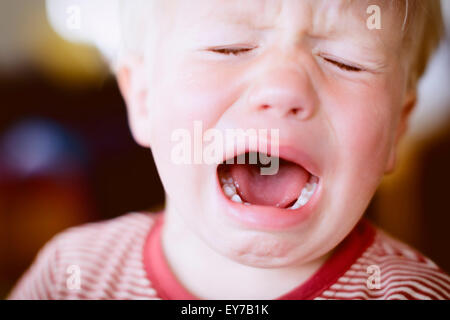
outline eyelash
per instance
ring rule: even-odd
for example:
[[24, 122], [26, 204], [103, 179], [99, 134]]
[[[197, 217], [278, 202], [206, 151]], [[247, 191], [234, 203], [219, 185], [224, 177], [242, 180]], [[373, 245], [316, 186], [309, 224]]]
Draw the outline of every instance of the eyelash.
[[329, 58], [323, 57], [321, 58], [325, 60], [325, 61], [332, 64], [345, 71], [354, 72], [361, 72], [365, 70], [359, 67], [346, 64]]
[[[212, 51], [212, 52], [225, 55], [232, 55], [237, 56], [248, 52], [254, 49], [255, 48], [214, 48], [209, 50]], [[346, 64], [326, 57], [322, 57], [325, 61], [332, 64], [345, 71], [352, 72], [360, 72], [365, 70], [359, 67]]]
[[254, 49], [255, 48], [215, 48], [208, 50], [210, 51], [221, 54], [226, 55], [232, 55], [237, 56], [241, 54], [246, 53]]

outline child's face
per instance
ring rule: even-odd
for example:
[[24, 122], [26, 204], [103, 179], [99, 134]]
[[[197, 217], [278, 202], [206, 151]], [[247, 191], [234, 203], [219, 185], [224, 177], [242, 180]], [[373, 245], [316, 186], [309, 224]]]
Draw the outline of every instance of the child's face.
[[[128, 96], [132, 127], [138, 139], [150, 145], [167, 194], [168, 209], [178, 213], [188, 227], [216, 251], [244, 264], [266, 267], [281, 266], [309, 261], [330, 251], [344, 238], [363, 214], [384, 173], [393, 167], [396, 143], [404, 128], [413, 95], [406, 91], [407, 59], [402, 48], [401, 31], [402, 17], [382, 1], [374, 2], [381, 7], [381, 30], [369, 30], [366, 23], [370, 15], [366, 11], [370, 3], [363, 1], [275, 1], [181, 0], [166, 8], [160, 27], [162, 31], [155, 53], [153, 73], [138, 81], [136, 86], [145, 86], [146, 90], [128, 90], [136, 95], [147, 94], [147, 104], [144, 109], [138, 99]], [[181, 128], [192, 130], [193, 121], [202, 120], [203, 132], [213, 127], [222, 131], [231, 128], [279, 129], [280, 157], [298, 161], [319, 179], [315, 193], [306, 205], [296, 210], [261, 204], [246, 205], [233, 202], [224, 195], [218, 177], [218, 166], [205, 164], [179, 165], [172, 162], [171, 153], [175, 144], [171, 139], [172, 132]], [[258, 180], [249, 174], [241, 174], [241, 185], [247, 184], [247, 194], [256, 188], [253, 183], [265, 184], [269, 194], [288, 192], [284, 185], [295, 185], [300, 166], [281, 180]], [[141, 72], [138, 65], [130, 74]]]

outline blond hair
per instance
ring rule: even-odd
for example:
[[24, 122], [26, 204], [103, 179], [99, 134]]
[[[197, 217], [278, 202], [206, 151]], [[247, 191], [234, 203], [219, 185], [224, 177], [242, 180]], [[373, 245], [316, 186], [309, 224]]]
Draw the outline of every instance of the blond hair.
[[439, 0], [406, 0], [407, 5], [409, 2], [408, 15], [408, 20], [407, 27], [405, 31], [406, 39], [413, 53], [410, 67], [409, 82], [409, 86], [416, 86], [418, 81], [425, 71], [429, 61], [432, 55], [437, 48], [444, 34], [444, 24], [441, 9], [441, 4]]

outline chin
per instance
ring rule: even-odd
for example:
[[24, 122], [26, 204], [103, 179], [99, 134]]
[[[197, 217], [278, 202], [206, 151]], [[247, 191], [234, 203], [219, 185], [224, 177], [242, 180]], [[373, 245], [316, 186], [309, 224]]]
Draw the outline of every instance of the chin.
[[[292, 241], [280, 234], [273, 234], [259, 231], [237, 230], [232, 228], [223, 228], [216, 232], [209, 231], [207, 237], [203, 239], [209, 247], [219, 254], [237, 263], [251, 267], [264, 268], [286, 267], [293, 264], [303, 262], [302, 260], [307, 254], [303, 253], [301, 244]], [[227, 234], [231, 235], [232, 241], [227, 240], [221, 241], [217, 236], [221, 234]]]

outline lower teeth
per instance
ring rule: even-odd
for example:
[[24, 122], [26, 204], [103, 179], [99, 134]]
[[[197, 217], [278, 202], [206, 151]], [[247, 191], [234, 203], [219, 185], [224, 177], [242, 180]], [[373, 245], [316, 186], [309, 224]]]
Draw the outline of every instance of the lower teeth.
[[308, 182], [302, 190], [300, 195], [296, 202], [290, 207], [287, 209], [292, 210], [294, 210], [299, 208], [305, 205], [310, 199], [314, 193], [316, 189], [317, 185], [317, 182]]
[[239, 195], [235, 194], [231, 197], [231, 200], [238, 203], [242, 203], [243, 202]]
[[[305, 205], [310, 199], [314, 193], [317, 187], [318, 181], [318, 177], [312, 176], [308, 182], [303, 188], [300, 195], [294, 204], [286, 209], [290, 210], [294, 210], [299, 208]], [[243, 202], [242, 198], [237, 194], [236, 186], [235, 186], [232, 178], [231, 177], [227, 179], [223, 178], [221, 179], [222, 185], [222, 189], [225, 195], [232, 201], [238, 203], [242, 203], [245, 205], [252, 205], [247, 202]]]

